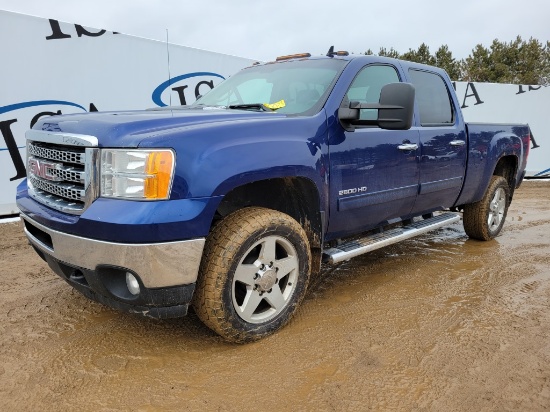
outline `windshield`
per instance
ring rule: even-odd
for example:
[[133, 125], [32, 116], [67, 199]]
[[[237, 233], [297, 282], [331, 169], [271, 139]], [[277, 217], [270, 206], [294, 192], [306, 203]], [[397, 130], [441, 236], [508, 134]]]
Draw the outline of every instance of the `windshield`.
[[215, 106], [239, 109], [258, 110], [275, 110], [279, 113], [292, 114], [312, 114], [318, 112], [325, 101], [331, 88], [347, 61], [332, 59], [322, 59], [318, 60], [307, 60], [291, 61], [255, 66], [244, 69], [220, 84], [196, 101], [192, 106]]

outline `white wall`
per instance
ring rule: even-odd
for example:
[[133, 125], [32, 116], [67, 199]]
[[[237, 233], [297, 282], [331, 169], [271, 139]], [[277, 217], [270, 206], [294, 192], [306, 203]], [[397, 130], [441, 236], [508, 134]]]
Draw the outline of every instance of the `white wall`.
[[541, 147], [530, 151], [527, 166], [527, 176], [533, 176], [544, 171], [550, 176], [550, 87], [487, 83], [474, 83], [456, 82], [456, 89], [461, 105], [467, 105], [462, 109], [465, 120], [469, 122], [514, 123], [528, 123], [537, 142]]
[[[30, 128], [33, 118], [59, 112], [70, 113], [89, 111], [92, 106], [99, 110], [141, 109], [170, 104], [181, 104], [180, 92], [188, 103], [195, 101], [195, 89], [203, 95], [210, 88], [209, 84], [217, 84], [224, 78], [251, 64], [252, 60], [180, 46], [89, 28], [0, 10], [0, 135], [0, 215], [18, 213], [15, 203], [16, 186], [21, 182], [24, 171], [25, 147], [24, 132]], [[170, 85], [162, 85], [169, 79], [169, 71], [172, 80]]]

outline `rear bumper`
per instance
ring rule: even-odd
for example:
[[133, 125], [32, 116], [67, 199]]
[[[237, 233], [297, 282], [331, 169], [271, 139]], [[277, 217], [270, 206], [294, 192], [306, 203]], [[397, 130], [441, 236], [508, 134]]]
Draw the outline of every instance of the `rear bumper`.
[[[185, 316], [193, 295], [205, 240], [204, 238], [175, 242], [148, 244], [129, 244], [106, 242], [67, 234], [47, 228], [21, 213], [22, 223], [25, 234], [36, 251], [48, 264], [52, 270], [85, 296], [113, 308], [156, 318], [168, 318]], [[127, 286], [126, 275], [129, 271], [139, 282], [139, 293], [133, 295]]]

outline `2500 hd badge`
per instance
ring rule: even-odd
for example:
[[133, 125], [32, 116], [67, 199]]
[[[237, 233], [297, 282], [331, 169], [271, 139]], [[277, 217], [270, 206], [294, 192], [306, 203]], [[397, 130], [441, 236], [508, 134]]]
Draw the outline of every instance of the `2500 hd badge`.
[[339, 197], [340, 196], [359, 193], [366, 192], [367, 192], [367, 187], [365, 186], [362, 187], [349, 189], [341, 190], [338, 193]]

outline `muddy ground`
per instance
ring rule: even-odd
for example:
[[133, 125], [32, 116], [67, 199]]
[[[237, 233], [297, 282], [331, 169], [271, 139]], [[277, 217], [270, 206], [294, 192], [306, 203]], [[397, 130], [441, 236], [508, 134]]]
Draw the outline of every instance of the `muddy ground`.
[[517, 191], [502, 235], [492, 242], [469, 241], [460, 224], [365, 255], [333, 268], [323, 269], [323, 280], [312, 287], [296, 318], [278, 334], [259, 342], [243, 346], [227, 344], [203, 326], [193, 314], [182, 320], [157, 321], [117, 312], [86, 299], [56, 277], [29, 247], [16, 223], [0, 224], [0, 409], [6, 411], [46, 410], [143, 411], [174, 410], [326, 410], [537, 411], [550, 409], [550, 182], [527, 182]]

